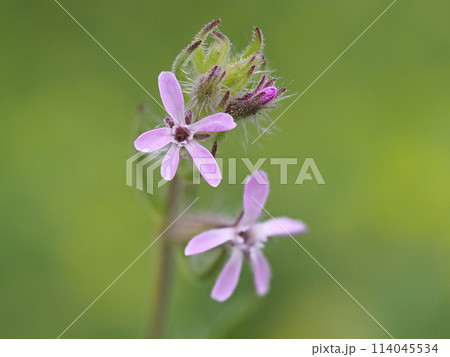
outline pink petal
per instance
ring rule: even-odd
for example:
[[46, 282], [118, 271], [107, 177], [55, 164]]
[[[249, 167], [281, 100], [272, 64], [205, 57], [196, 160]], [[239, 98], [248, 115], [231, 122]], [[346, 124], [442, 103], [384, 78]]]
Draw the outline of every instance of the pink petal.
[[274, 99], [277, 93], [277, 89], [274, 87], [267, 87], [257, 94], [264, 93], [264, 96], [259, 100], [259, 104], [261, 104], [262, 105], [267, 103]]
[[269, 184], [267, 176], [265, 172], [261, 170], [259, 170], [250, 175], [247, 180], [244, 191], [244, 213], [242, 219], [242, 224], [249, 224], [254, 222], [258, 219], [265, 204], [269, 191]]
[[250, 261], [252, 268], [254, 276], [254, 282], [257, 294], [261, 296], [265, 295], [269, 291], [271, 275], [271, 270], [266, 258], [263, 254], [260, 249], [252, 249], [250, 256]]
[[204, 178], [211, 186], [216, 187], [220, 184], [222, 178], [220, 170], [216, 161], [208, 149], [197, 143], [197, 142], [193, 140], [188, 142], [185, 146], [188, 151], [192, 157], [195, 164], [201, 174]]
[[198, 254], [213, 248], [230, 240], [234, 237], [236, 233], [234, 228], [221, 228], [219, 229], [215, 229], [204, 232], [191, 239], [185, 249], [185, 255], [191, 255]]
[[162, 162], [161, 167], [161, 175], [166, 181], [172, 180], [176, 172], [178, 166], [179, 160], [179, 155], [180, 147], [177, 145], [172, 143], [172, 144], [169, 149]]
[[155, 129], [144, 133], [139, 136], [134, 142], [135, 148], [139, 151], [145, 152], [149, 153], [160, 149], [165, 146], [170, 142], [171, 138], [171, 129], [167, 128], [158, 128], [160, 129]]
[[171, 72], [161, 72], [158, 78], [158, 82], [160, 93], [161, 98], [165, 108], [170, 116], [179, 124], [184, 124], [184, 100], [180, 84], [177, 80], [175, 75]]
[[236, 287], [238, 282], [243, 260], [243, 255], [242, 251], [238, 248], [234, 248], [231, 257], [221, 272], [215, 284], [211, 294], [211, 297], [216, 300], [221, 302], [227, 300], [232, 294]]
[[303, 233], [307, 232], [307, 226], [301, 221], [285, 217], [278, 217], [269, 220], [265, 222], [259, 224], [261, 230], [264, 234], [266, 236], [280, 235], [285, 236]]
[[210, 115], [191, 125], [191, 127], [194, 132], [200, 131], [205, 132], [218, 132], [227, 131], [235, 128], [237, 124], [234, 121], [232, 116], [228, 114], [224, 113], [215, 113], [217, 114]]

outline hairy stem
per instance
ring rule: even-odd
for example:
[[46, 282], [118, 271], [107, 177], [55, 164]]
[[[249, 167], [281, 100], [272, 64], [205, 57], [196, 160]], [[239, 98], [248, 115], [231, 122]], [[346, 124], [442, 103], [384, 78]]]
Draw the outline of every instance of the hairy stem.
[[[161, 237], [162, 245], [160, 254], [159, 267], [154, 302], [151, 312], [150, 319], [150, 325], [149, 338], [163, 338], [170, 299], [170, 292], [172, 283], [173, 263], [173, 258], [171, 230], [169, 228]], [[163, 231], [167, 229], [178, 216], [180, 209], [180, 201], [182, 190], [181, 183], [181, 179], [176, 175], [170, 183], [165, 220], [162, 227]]]

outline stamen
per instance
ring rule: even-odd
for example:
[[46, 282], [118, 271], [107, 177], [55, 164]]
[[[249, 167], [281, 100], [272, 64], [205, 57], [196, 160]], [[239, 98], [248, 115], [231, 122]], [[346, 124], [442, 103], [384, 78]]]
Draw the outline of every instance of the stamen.
[[174, 126], [174, 122], [170, 117], [166, 117], [164, 120], [166, 124], [169, 128], [172, 128]]
[[185, 119], [185, 123], [188, 125], [190, 125], [192, 121], [192, 111], [190, 110], [189, 109], [186, 113]]

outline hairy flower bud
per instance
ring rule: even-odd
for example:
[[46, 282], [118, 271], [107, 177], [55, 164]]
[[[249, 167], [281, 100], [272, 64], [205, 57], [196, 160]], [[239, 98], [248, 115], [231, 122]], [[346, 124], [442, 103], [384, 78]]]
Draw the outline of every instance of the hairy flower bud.
[[225, 112], [231, 115], [236, 119], [243, 119], [257, 114], [263, 110], [272, 109], [276, 108], [274, 101], [278, 98], [279, 94], [284, 92], [285, 89], [278, 90], [274, 85], [276, 80], [274, 77], [266, 82], [266, 76], [263, 76], [257, 86], [251, 91], [244, 94], [240, 97], [234, 99], [229, 102], [226, 108]]
[[231, 56], [231, 43], [228, 37], [218, 29], [220, 19], [209, 23], [196, 35], [190, 45], [183, 50], [175, 61], [172, 70], [180, 81], [184, 93], [189, 99], [188, 107], [193, 111], [192, 123], [200, 117], [220, 112], [225, 112], [232, 115], [236, 119], [242, 119], [258, 115], [265, 111], [274, 109], [278, 100], [285, 89], [278, 89], [275, 85], [276, 78], [268, 78], [261, 73], [272, 73], [266, 67], [266, 58], [263, 53], [264, 47], [264, 38], [262, 32], [258, 27], [254, 29], [252, 38], [249, 44], [241, 53]]
[[197, 79], [194, 83], [193, 94], [194, 108], [200, 110], [204, 109], [208, 112], [215, 112], [217, 108], [217, 104], [220, 95], [221, 83], [226, 73], [222, 68], [218, 66], [214, 66], [209, 72], [204, 74]]
[[258, 102], [258, 104], [264, 105], [271, 101], [275, 98], [277, 93], [277, 89], [274, 87], [268, 87], [259, 92], [260, 93], [264, 93], [264, 95]]

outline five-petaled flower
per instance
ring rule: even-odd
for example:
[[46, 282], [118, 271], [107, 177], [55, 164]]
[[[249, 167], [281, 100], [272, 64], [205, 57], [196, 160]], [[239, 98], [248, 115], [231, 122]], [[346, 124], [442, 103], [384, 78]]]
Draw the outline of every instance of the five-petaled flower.
[[220, 170], [212, 154], [204, 147], [197, 142], [195, 135], [200, 132], [221, 132], [231, 130], [237, 126], [231, 115], [224, 113], [219, 113], [213, 114], [195, 122], [192, 122], [192, 113], [189, 111], [185, 112], [184, 101], [181, 87], [175, 76], [172, 72], [161, 72], [158, 78], [158, 82], [161, 98], [165, 108], [170, 117], [165, 119], [167, 127], [155, 129], [144, 133], [137, 138], [134, 144], [137, 150], [149, 153], [160, 149], [170, 144], [170, 146], [161, 164], [161, 175], [166, 180], [171, 180], [174, 176], [178, 166], [180, 149], [183, 147], [188, 151], [197, 167], [202, 175], [209, 184], [214, 187], [218, 186], [221, 180], [221, 175]]
[[237, 285], [244, 257], [248, 260], [253, 271], [255, 288], [258, 295], [265, 295], [269, 289], [271, 274], [270, 266], [262, 252], [262, 249], [270, 236], [279, 235], [289, 236], [293, 234], [304, 233], [307, 227], [303, 222], [285, 217], [274, 218], [261, 223], [257, 223], [266, 201], [269, 191], [269, 184], [266, 173], [260, 170], [249, 176], [244, 189], [244, 208], [242, 214], [233, 226], [206, 231], [193, 238], [188, 244], [185, 250], [186, 255], [199, 254], [227, 242], [231, 248], [231, 257], [220, 274], [211, 293], [212, 298], [219, 301], [224, 301], [230, 297]]

